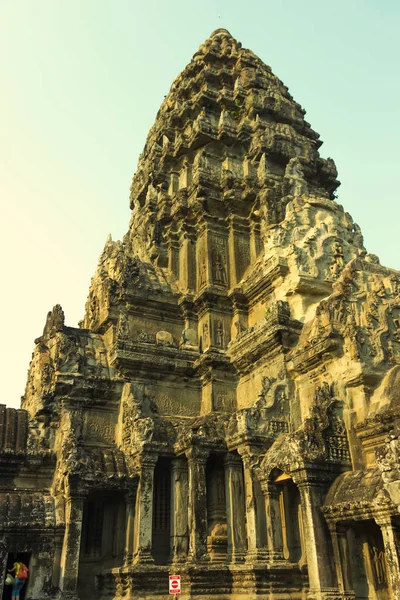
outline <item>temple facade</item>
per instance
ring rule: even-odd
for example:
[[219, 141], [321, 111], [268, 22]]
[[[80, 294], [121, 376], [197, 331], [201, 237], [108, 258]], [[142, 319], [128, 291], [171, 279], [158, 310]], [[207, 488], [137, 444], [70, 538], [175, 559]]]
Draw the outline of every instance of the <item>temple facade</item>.
[[[21, 410], [0, 406], [0, 562], [2, 573], [16, 558], [25, 561], [31, 570], [24, 600], [109, 600], [168, 599], [168, 575], [181, 575], [181, 599], [333, 600], [400, 600], [400, 272], [381, 266], [377, 257], [365, 250], [360, 229], [336, 199], [337, 173], [333, 160], [319, 156], [320, 140], [286, 87], [258, 57], [242, 47], [226, 30], [218, 29], [207, 39], [172, 85], [150, 131], [131, 186], [131, 222], [123, 241], [107, 240], [91, 284], [83, 321], [78, 328], [66, 326], [61, 305], [54, 306], [35, 345]], [[1, 577], [0, 586], [4, 600], [11, 596]]]

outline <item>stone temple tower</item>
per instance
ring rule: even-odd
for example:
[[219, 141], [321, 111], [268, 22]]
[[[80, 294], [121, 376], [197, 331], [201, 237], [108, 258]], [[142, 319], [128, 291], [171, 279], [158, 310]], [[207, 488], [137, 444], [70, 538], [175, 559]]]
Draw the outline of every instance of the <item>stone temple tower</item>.
[[400, 598], [399, 528], [400, 488], [400, 273], [381, 266], [376, 256], [366, 252], [359, 227], [336, 201], [337, 173], [333, 160], [319, 156], [320, 141], [286, 87], [258, 57], [242, 47], [225, 29], [216, 30], [172, 84], [151, 128], [131, 186], [131, 222], [123, 241], [107, 240], [90, 287], [84, 318], [79, 328], [67, 327], [59, 304], [48, 315], [43, 334], [36, 342], [21, 411], [0, 406], [0, 564], [4, 568], [17, 558], [29, 563], [31, 576], [25, 589], [26, 599], [107, 600], [168, 598], [168, 575], [181, 575], [182, 599], [344, 600]]

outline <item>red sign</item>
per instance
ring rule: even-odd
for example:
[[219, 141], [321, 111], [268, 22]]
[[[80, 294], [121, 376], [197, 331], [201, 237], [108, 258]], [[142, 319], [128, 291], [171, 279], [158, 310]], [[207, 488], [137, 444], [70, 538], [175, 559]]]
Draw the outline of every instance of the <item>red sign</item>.
[[181, 579], [180, 575], [171, 575], [173, 576], [169, 576], [169, 593], [172, 594], [177, 594], [181, 593]]

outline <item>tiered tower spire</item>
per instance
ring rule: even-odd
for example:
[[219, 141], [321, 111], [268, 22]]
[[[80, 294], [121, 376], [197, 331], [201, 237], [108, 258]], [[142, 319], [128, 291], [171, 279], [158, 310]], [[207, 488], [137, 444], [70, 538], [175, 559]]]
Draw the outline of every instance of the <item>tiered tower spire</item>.
[[[175, 80], [159, 111], [154, 125], [150, 131], [131, 186], [132, 217], [127, 242], [132, 252], [172, 271], [183, 289], [199, 290], [206, 280], [212, 280], [210, 261], [218, 262], [216, 257], [205, 257], [205, 233], [213, 228], [215, 242], [222, 248], [218, 260], [224, 260], [229, 245], [230, 262], [224, 280], [226, 287], [234, 285], [260, 252], [260, 231], [282, 220], [291, 194], [307, 191], [330, 199], [339, 183], [334, 162], [319, 157], [320, 137], [304, 119], [305, 111], [294, 101], [287, 88], [261, 60], [235, 40], [226, 29], [217, 29], [200, 47], [189, 64]], [[196, 265], [190, 251], [190, 241], [198, 240]]]
[[[46, 518], [55, 541], [63, 531], [62, 552], [53, 541], [47, 546], [63, 599], [92, 598], [94, 588], [100, 600], [109, 600], [121, 591], [128, 596], [164, 597], [168, 573], [179, 567], [186, 592], [192, 597], [307, 597], [317, 600], [354, 597], [349, 572], [360, 583], [363, 560], [369, 588], [394, 598], [400, 588], [399, 553], [394, 522], [398, 520], [400, 420], [398, 385], [400, 377], [400, 276], [364, 250], [360, 229], [336, 201], [337, 175], [333, 160], [319, 157], [320, 138], [304, 119], [305, 112], [270, 68], [221, 28], [212, 33], [171, 87], [151, 129], [131, 187], [132, 219], [123, 242], [107, 238], [91, 287], [81, 328], [67, 327], [59, 304], [49, 313], [42, 337], [37, 338], [21, 412], [0, 411], [0, 426], [4, 431], [5, 494], [0, 506], [5, 516], [16, 503], [8, 498], [11, 472], [25, 454], [31, 457], [14, 481], [28, 497], [32, 488], [32, 469], [55, 519]], [[22, 523], [18, 514], [3, 522]], [[343, 525], [354, 529], [347, 539]]]

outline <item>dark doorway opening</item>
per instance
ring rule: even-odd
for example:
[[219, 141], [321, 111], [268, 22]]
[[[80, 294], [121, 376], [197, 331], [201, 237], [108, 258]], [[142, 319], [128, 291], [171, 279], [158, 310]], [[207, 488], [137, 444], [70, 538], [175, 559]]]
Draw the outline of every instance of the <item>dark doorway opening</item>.
[[211, 453], [207, 461], [206, 470], [207, 510], [207, 524], [208, 528], [207, 545], [207, 550], [210, 556], [211, 561], [216, 562], [225, 562], [227, 554], [227, 529], [226, 506], [225, 486], [223, 456], [218, 454]]
[[282, 524], [283, 528], [284, 558], [290, 562], [297, 563], [301, 560], [303, 554], [301, 536], [300, 525], [302, 517], [301, 512], [301, 504], [299, 490], [292, 480], [288, 479], [282, 486], [282, 490], [280, 498]]
[[[8, 571], [13, 568], [13, 564], [16, 562], [21, 562], [25, 564], [29, 570], [30, 566], [31, 553], [23, 552], [19, 553], [15, 552], [13, 553], [9, 553], [7, 559], [7, 563], [5, 577]], [[12, 596], [12, 585], [4, 585], [2, 600], [11, 600]], [[30, 576], [28, 579], [20, 592], [20, 600], [25, 600], [26, 594], [29, 586], [29, 582]], [[11, 574], [14, 575], [14, 573]]]
[[157, 463], [154, 474], [153, 501], [153, 517], [152, 540], [152, 552], [155, 563], [161, 565], [167, 564], [170, 558], [171, 546], [171, 482], [170, 463], [169, 459], [160, 458]]
[[[392, 596], [389, 590], [388, 572], [385, 552], [381, 530], [377, 524], [371, 520], [360, 522], [353, 522], [350, 527], [347, 533], [347, 538], [349, 546], [349, 552], [351, 575], [353, 586], [357, 599], [366, 600], [373, 597], [376, 600], [389, 600]], [[373, 589], [373, 595], [370, 594]]]
[[126, 520], [125, 516], [126, 510], [124, 494], [118, 491], [98, 490], [92, 490], [86, 499], [84, 504], [80, 553], [78, 582], [79, 596], [83, 600], [90, 600], [95, 596], [96, 582], [96, 577], [104, 570], [120, 567], [123, 563], [126, 536], [125, 525]]

